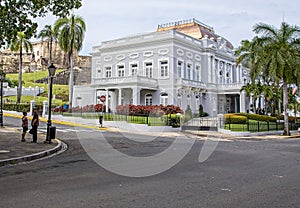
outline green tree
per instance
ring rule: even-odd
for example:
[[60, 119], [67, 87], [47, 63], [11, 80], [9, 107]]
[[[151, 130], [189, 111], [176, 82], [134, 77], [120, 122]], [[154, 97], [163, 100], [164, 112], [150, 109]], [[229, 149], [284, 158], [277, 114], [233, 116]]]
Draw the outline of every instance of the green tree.
[[289, 135], [288, 114], [287, 110], [288, 108], [288, 84], [294, 83], [297, 79], [297, 74], [299, 74], [300, 54], [299, 50], [300, 44], [300, 28], [297, 26], [292, 26], [284, 22], [282, 22], [279, 29], [271, 25], [266, 24], [262, 23], [256, 24], [253, 31], [261, 36], [258, 41], [263, 49], [259, 59], [262, 61], [256, 63], [258, 72], [263, 76], [268, 77], [274, 77], [274, 81], [280, 80], [282, 83], [283, 91], [284, 121], [285, 125], [284, 130], [284, 135]]
[[268, 84], [264, 84], [263, 86], [262, 84], [262, 91], [264, 96], [265, 102], [266, 100], [265, 105], [265, 112], [268, 113], [270, 112], [271, 113], [270, 103], [274, 96], [273, 91], [273, 86], [272, 86]]
[[71, 9], [79, 9], [82, 5], [82, 0], [28, 0], [24, 1], [16, 0], [1, 0], [0, 9], [0, 45], [9, 44], [11, 40], [16, 38], [18, 31], [24, 31], [28, 39], [32, 38], [36, 33], [38, 25], [36, 21], [35, 21], [37, 17], [43, 17], [49, 14], [53, 14], [54, 16], [63, 17], [70, 14]]
[[79, 52], [82, 48], [84, 36], [84, 34], [86, 30], [86, 26], [84, 21], [82, 17], [72, 14], [69, 18], [65, 17], [57, 20], [54, 25], [54, 29], [55, 33], [59, 34], [58, 37], [59, 44], [62, 50], [68, 54], [68, 57], [70, 65], [70, 69], [69, 90], [69, 108], [72, 109], [73, 92], [74, 84], [74, 53], [75, 51]]
[[31, 42], [27, 39], [25, 33], [23, 32], [18, 32], [17, 34], [17, 38], [13, 39], [10, 46], [11, 51], [19, 52], [19, 69], [18, 84], [17, 99], [17, 103], [19, 104], [21, 100], [22, 90], [22, 73], [23, 55], [23, 49], [28, 53], [29, 51], [32, 52], [32, 46]]
[[58, 34], [53, 30], [51, 25], [45, 25], [43, 29], [39, 32], [38, 37], [42, 39], [42, 41], [46, 41], [47, 42], [47, 46], [49, 53], [48, 64], [49, 66], [52, 62], [52, 46], [54, 41], [57, 41], [57, 38]]

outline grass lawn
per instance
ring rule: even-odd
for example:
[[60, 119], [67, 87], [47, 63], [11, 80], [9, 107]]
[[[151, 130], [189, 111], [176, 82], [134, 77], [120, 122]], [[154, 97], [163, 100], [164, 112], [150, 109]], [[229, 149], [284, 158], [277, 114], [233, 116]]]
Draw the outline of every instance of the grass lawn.
[[[21, 103], [27, 103], [29, 104], [31, 100], [34, 100], [34, 97], [32, 96], [24, 96], [24, 94], [21, 98]], [[42, 105], [43, 103], [43, 101], [48, 101], [48, 98], [46, 97], [36, 96], [36, 104], [38, 105]], [[52, 107], [59, 106], [63, 105], [63, 101], [59, 99], [52, 99]], [[15, 103], [17, 99], [17, 96], [10, 96], [6, 98], [9, 98], [11, 103]]]
[[[48, 94], [48, 84], [36, 83], [34, 83], [34, 75], [35, 77], [36, 75], [36, 80], [41, 79], [48, 76], [48, 71], [38, 71], [34, 74], [33, 72], [29, 73], [23, 73], [22, 78], [24, 82], [23, 86], [26, 87], [32, 87], [36, 86], [40, 87], [44, 87], [45, 93], [44, 91], [44, 96], [37, 96], [38, 102], [41, 100], [41, 101], [49, 99], [47, 98]], [[69, 86], [67, 85], [63, 85], [53, 84], [53, 95], [54, 95], [58, 98], [56, 102], [58, 103], [67, 102], [69, 97]], [[18, 80], [18, 75], [17, 73], [15, 74], [8, 74], [5, 76], [11, 80]], [[22, 101], [20, 102], [28, 102], [28, 97], [27, 99], [26, 96], [22, 96]], [[63, 71], [64, 70], [56, 70], [56, 73]], [[11, 100], [15, 100], [12, 96]], [[23, 97], [25, 97], [24, 100], [23, 101]]]
[[[145, 116], [135, 116], [123, 115], [113, 114], [109, 114], [103, 113], [104, 121], [126, 121], [130, 123], [141, 124], [147, 124], [147, 117]], [[74, 113], [70, 113], [64, 112], [63, 115], [66, 116], [71, 116], [80, 117], [88, 119], [99, 119], [100, 113], [97, 112], [93, 113], [83, 113], [81, 114], [80, 112]], [[148, 122], [149, 126], [165, 126], [165, 124], [161, 117], [148, 117]]]
[[249, 120], [249, 124], [225, 124], [223, 128], [228, 130], [242, 132], [246, 131], [255, 132], [270, 131], [283, 130], [284, 126], [285, 125], [281, 123], [276, 125], [276, 123], [274, 122], [266, 122], [253, 120]]
[[[34, 79], [37, 80], [44, 78], [48, 76], [49, 76], [49, 74], [48, 70], [41, 70], [39, 71], [34, 72], [36, 73], [32, 72], [28, 73], [23, 73], [22, 75], [22, 79], [26, 85], [27, 82], [34, 82]], [[8, 74], [7, 73], [6, 78], [9, 78], [11, 80], [18, 80], [18, 73], [13, 73], [15, 74]], [[64, 70], [58, 69], [60, 70], [56, 70], [56, 74]]]

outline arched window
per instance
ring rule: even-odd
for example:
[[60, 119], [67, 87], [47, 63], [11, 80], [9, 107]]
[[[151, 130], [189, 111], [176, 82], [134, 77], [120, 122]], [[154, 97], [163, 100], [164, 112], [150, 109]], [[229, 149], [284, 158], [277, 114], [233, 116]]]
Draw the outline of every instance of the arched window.
[[160, 104], [162, 104], [164, 106], [168, 105], [168, 94], [166, 93], [164, 93], [160, 95]]
[[148, 106], [152, 105], [152, 95], [150, 94], [146, 94], [145, 99], [145, 105]]
[[183, 95], [179, 94], [177, 96], [177, 105], [180, 107], [182, 107], [182, 96]]
[[189, 95], [187, 95], [187, 103], [190, 107], [191, 105], [191, 96]]

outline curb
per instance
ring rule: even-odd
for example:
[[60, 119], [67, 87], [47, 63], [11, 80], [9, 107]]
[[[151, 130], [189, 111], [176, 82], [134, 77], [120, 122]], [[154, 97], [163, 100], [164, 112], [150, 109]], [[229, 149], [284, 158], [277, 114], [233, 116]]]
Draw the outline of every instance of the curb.
[[43, 158], [44, 157], [49, 156], [53, 154], [58, 152], [58, 151], [62, 150], [63, 146], [63, 142], [57, 139], [54, 140], [58, 143], [54, 148], [40, 152], [29, 155], [13, 158], [2, 160], [0, 160], [0, 167], [7, 165], [14, 165], [23, 162], [27, 162]]
[[[98, 129], [100, 128], [98, 126], [83, 124], [76, 123], [69, 121], [62, 121], [54, 119], [51, 120], [53, 124], [59, 124], [72, 126], [77, 127], [82, 127], [92, 129]], [[11, 113], [4, 113], [4, 117], [5, 116], [16, 118], [22, 118], [22, 116], [13, 114]], [[47, 122], [47, 119], [43, 118], [44, 117], [39, 117], [40, 121], [45, 122]], [[101, 128], [100, 129], [101, 130], [107, 130], [107, 127], [103, 127]], [[32, 119], [32, 116], [28, 116], [29, 119]]]

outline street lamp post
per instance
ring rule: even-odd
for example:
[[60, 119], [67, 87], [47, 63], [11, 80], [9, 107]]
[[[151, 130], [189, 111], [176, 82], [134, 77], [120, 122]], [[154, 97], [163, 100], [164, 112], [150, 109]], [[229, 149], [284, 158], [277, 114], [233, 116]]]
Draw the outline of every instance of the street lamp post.
[[0, 75], [1, 89], [1, 93], [0, 91], [1, 95], [1, 99], [0, 110], [0, 127], [3, 127], [3, 83], [5, 78], [5, 74], [2, 70], [2, 73]]
[[53, 78], [55, 74], [56, 67], [55, 67], [52, 62], [51, 64], [48, 68], [49, 75], [49, 79], [50, 83], [49, 84], [48, 101], [48, 113], [47, 128], [46, 143], [51, 143], [50, 131], [51, 123], [51, 110], [52, 94], [52, 86]]

